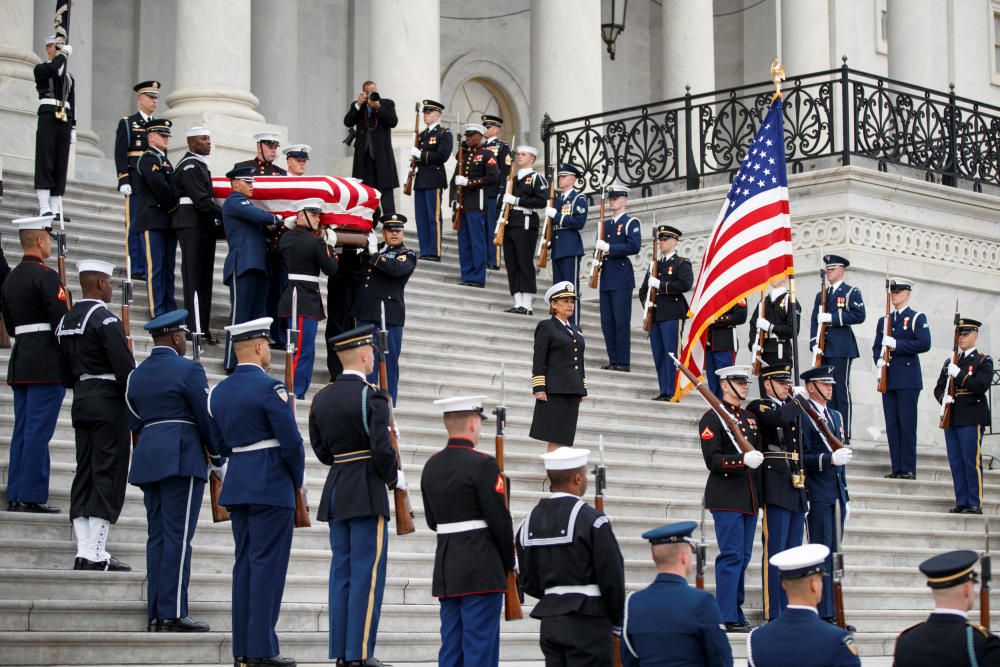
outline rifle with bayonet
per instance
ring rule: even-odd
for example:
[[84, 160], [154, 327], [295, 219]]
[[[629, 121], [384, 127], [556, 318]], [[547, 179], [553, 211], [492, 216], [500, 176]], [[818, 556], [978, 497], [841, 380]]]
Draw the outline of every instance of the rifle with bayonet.
[[[496, 225], [496, 230], [494, 238], [494, 245], [502, 247], [504, 242], [506, 226], [508, 222], [510, 213], [513, 207], [509, 203], [504, 203], [501, 214]], [[505, 189], [505, 194], [512, 194], [517, 177], [518, 169], [515, 154], [515, 158], [510, 166]]]
[[[767, 331], [758, 326], [757, 337], [756, 343], [753, 349], [753, 359], [752, 374], [756, 376], [760, 376], [763, 363], [762, 357], [763, 351], [767, 336]], [[762, 289], [758, 309], [758, 323], [760, 319], [766, 319], [766, 289]], [[792, 305], [792, 315], [794, 318], [794, 305]]]
[[[648, 333], [652, 331], [655, 318], [655, 311], [658, 289], [649, 285], [645, 301], [645, 310], [643, 322], [643, 331]], [[656, 214], [654, 210], [653, 224], [652, 257], [650, 268], [650, 276], [655, 279], [659, 280], [658, 254], [659, 246], [659, 240], [656, 233]]]
[[[942, 397], [939, 421], [940, 428], [947, 429], [951, 427], [953, 404], [954, 397], [956, 396], [957, 387], [952, 376], [948, 375], [947, 377], [945, 394]], [[960, 356], [959, 337], [959, 324], [962, 320], [958, 310], [958, 301], [956, 301], [954, 321], [953, 354], [952, 353], [951, 364], [957, 365]], [[944, 396], [950, 396], [952, 401], [945, 400]]]
[[[294, 414], [296, 404], [295, 389], [295, 359], [297, 350], [299, 330], [298, 329], [297, 288], [292, 286], [292, 310], [287, 333], [284, 379], [289, 398], [289, 403]], [[305, 491], [303, 479], [303, 486], [296, 488], [296, 502], [294, 524], [295, 528], [311, 526], [308, 502]]]
[[[222, 490], [223, 480], [215, 470], [210, 470], [209, 477], [210, 503], [213, 522], [217, 523], [230, 520], [230, 514], [227, 508], [219, 503], [219, 499]], [[201, 324], [198, 292], [193, 293], [193, 304], [195, 324], [195, 330], [191, 332], [193, 360], [197, 363], [202, 364], [202, 354], [203, 350], [202, 343], [204, 335]], [[206, 462], [211, 465], [211, 452], [206, 448], [205, 450]]]
[[[379, 388], [387, 394], [389, 411], [389, 435], [390, 443], [395, 453], [397, 469], [402, 471], [402, 464], [399, 449], [393, 401], [389, 392], [387, 366], [388, 342], [388, 333], [386, 324], [384, 300], [380, 304], [381, 328], [378, 332], [379, 370]], [[414, 514], [408, 490], [397, 487], [393, 489], [396, 529], [397, 535], [406, 535], [415, 532]]]
[[[504, 456], [506, 417], [505, 394], [505, 367], [501, 361], [501, 401], [493, 411], [497, 421], [495, 441], [495, 456], [500, 473], [504, 479], [505, 503], [509, 511], [510, 503], [510, 486], [509, 477], [505, 474]], [[522, 602], [522, 594], [520, 590], [517, 575], [513, 570], [507, 573], [507, 585], [504, 596], [504, 615], [506, 621], [523, 619]]]
[[[597, 510], [604, 514], [604, 494], [606, 487], [606, 466], [604, 460], [604, 455], [603, 434], [599, 434], [599, 459], [594, 468], [593, 472], [595, 479], [595, 496], [594, 505]], [[621, 656], [620, 639], [618, 635], [612, 635], [613, 651], [613, 667], [622, 667]]]
[[985, 550], [980, 559], [981, 572], [980, 575], [980, 624], [989, 632], [990, 626], [990, 607], [989, 594], [991, 587], [991, 566], [990, 545], [989, 522], [987, 518], [984, 525], [985, 527]]
[[699, 525], [699, 541], [695, 547], [696, 565], [696, 588], [700, 590], [704, 590], [705, 584], [705, 576], [707, 556], [707, 544], [705, 540], [704, 532], [705, 512], [705, 502], [703, 497], [701, 512], [701, 519]]
[[[887, 346], [883, 345], [881, 358], [882, 362], [879, 372], [879, 376], [877, 384], [877, 391], [884, 394], [888, 388], [888, 376], [889, 364], [891, 360], [891, 349]], [[883, 338], [892, 336], [891, 315], [891, 282], [889, 278], [886, 278], [885, 283], [886, 296], [885, 297], [885, 308]]]
[[[539, 238], [539, 245], [537, 253], [538, 261], [538, 268], [542, 269], [547, 267], [553, 230], [553, 225], [554, 221], [552, 217], [546, 216], [543, 222], [544, 227]], [[554, 209], [555, 197], [555, 183], [557, 176], [557, 168], [552, 168], [549, 174], [549, 196], [547, 206]]]
[[[409, 169], [407, 177], [404, 186], [403, 194], [407, 196], [412, 196], [415, 175], [417, 168], [417, 157], [411, 157]], [[420, 140], [420, 103], [415, 101], [414, 143], [413, 144], [414, 148], [419, 148]]]
[[72, 308], [73, 302], [67, 279], [66, 262], [66, 250], [67, 246], [66, 239], [65, 223], [62, 211], [57, 214], [59, 225], [59, 230], [54, 233], [57, 249], [57, 265], [59, 278], [66, 292], [68, 305]]
[[[456, 189], [456, 204], [453, 219], [453, 229], [458, 232], [461, 227], [461, 218], [464, 200], [464, 187], [460, 185]], [[456, 165], [457, 174], [464, 177], [465, 175], [465, 143], [463, 140], [460, 144], [457, 156], [457, 167]]]
[[740, 427], [718, 397], [678, 359], [673, 353], [668, 354], [680, 372], [689, 380], [720, 419], [722, 426], [736, 447], [744, 454], [756, 451], [752, 444], [747, 440]]
[[[604, 261], [604, 252], [599, 250], [595, 247], [593, 259], [594, 259], [589, 285], [591, 289], [598, 289], [600, 272]], [[604, 236], [604, 225], [606, 198], [607, 186], [602, 182], [597, 235], [597, 240], [603, 240]]]
[[126, 248], [125, 257], [125, 269], [121, 284], [122, 295], [121, 314], [121, 319], [126, 338], [127, 345], [130, 352], [133, 352], [133, 343], [131, 335], [130, 316], [130, 307], [133, 296], [130, 257]]
[[[812, 366], [814, 368], [819, 367], [822, 363], [822, 359], [825, 347], [825, 341], [827, 329], [827, 323], [823, 322], [818, 324], [815, 348], [815, 353]], [[827, 313], [827, 296], [826, 273], [825, 268], [819, 268], [820, 284], [820, 306], [819, 313]]]

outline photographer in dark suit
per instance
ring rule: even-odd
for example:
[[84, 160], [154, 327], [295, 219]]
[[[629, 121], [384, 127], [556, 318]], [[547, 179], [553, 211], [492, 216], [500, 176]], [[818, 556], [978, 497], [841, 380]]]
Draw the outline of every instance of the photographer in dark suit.
[[396, 127], [398, 120], [393, 99], [381, 98], [373, 81], [365, 81], [362, 91], [351, 105], [344, 118], [344, 125], [355, 130], [356, 136], [352, 176], [361, 179], [363, 183], [381, 191], [382, 216], [395, 214], [393, 190], [399, 187], [399, 183], [391, 141], [391, 130]]

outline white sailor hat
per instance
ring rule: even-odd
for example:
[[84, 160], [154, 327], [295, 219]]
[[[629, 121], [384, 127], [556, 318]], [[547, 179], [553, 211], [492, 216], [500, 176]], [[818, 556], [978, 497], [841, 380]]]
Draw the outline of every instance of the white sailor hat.
[[573, 447], [569, 447], [563, 446], [545, 454], [541, 455], [546, 470], [573, 470], [587, 465], [590, 452], [590, 450]]
[[18, 230], [50, 230], [52, 226], [53, 216], [31, 216], [12, 220], [12, 223], [16, 226]]
[[306, 210], [317, 210], [321, 212], [323, 211], [324, 201], [320, 198], [313, 197], [315, 198], [308, 198], [299, 200], [293, 203], [293, 211], [300, 212]]
[[537, 157], [538, 153], [538, 149], [532, 146], [528, 145], [519, 145], [516, 149], [516, 153], [528, 153], [532, 155]]
[[488, 418], [484, 412], [482, 403], [483, 399], [488, 398], [484, 395], [478, 395], [474, 396], [465, 396], [444, 398], [433, 401], [433, 404], [439, 406], [444, 414], [466, 412], [476, 412], [484, 421]]
[[611, 185], [608, 189], [608, 196], [611, 197], [625, 196], [627, 197], [630, 193], [630, 188], [623, 184], [616, 182]]
[[487, 129], [481, 124], [471, 123], [466, 125], [464, 129], [463, 134], [479, 133], [480, 134], [485, 135]]
[[51, 44], [55, 44], [60, 39], [58, 35], [54, 34], [47, 36], [45, 43], [46, 46]]
[[304, 144], [293, 144], [295, 145], [290, 145], [282, 149], [282, 153], [287, 157], [302, 159], [309, 159], [309, 154], [312, 150], [311, 146]]
[[254, 135], [255, 142], [272, 142], [279, 143], [279, 135], [274, 132], [261, 132]]
[[259, 338], [269, 338], [270, 334], [270, 327], [273, 320], [269, 317], [265, 317], [224, 327], [231, 336], [232, 341], [234, 342]]
[[114, 265], [110, 263], [98, 260], [82, 260], [77, 263], [77, 269], [79, 273], [90, 272], [98, 272], [112, 277], [114, 270]]
[[748, 365], [734, 365], [716, 370], [716, 375], [721, 379], [730, 379], [748, 381], [751, 374], [751, 367]]
[[544, 296], [546, 302], [551, 303], [555, 298], [570, 297], [576, 298], [577, 295], [573, 283], [570, 281], [562, 281], [551, 286], [546, 292]]
[[815, 574], [820, 574], [824, 572], [824, 563], [830, 552], [828, 546], [813, 543], [791, 548], [773, 555], [770, 559], [770, 564], [780, 569], [782, 579], [796, 579]]
[[890, 289], [892, 292], [901, 291], [912, 291], [914, 282], [906, 278], [898, 277], [889, 279]]
[[208, 127], [200, 126], [196, 126], [188, 129], [185, 136], [188, 137], [211, 136], [211, 131]]

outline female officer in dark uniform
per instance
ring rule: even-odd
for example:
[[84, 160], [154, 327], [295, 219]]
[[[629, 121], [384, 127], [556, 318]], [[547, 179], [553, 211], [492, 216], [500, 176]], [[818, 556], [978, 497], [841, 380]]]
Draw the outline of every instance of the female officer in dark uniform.
[[567, 280], [552, 286], [544, 295], [550, 306], [551, 318], [538, 323], [535, 331], [532, 376], [532, 388], [536, 401], [530, 433], [531, 438], [548, 442], [548, 452], [560, 446], [572, 446], [574, 442], [580, 404], [587, 395], [584, 357], [585, 341], [581, 330], [574, 326], [572, 319], [577, 299], [573, 284]]

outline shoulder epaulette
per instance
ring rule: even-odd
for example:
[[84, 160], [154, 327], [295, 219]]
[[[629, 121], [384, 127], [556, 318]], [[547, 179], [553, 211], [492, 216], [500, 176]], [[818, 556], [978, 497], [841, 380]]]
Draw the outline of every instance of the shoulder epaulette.
[[366, 381], [365, 382], [371, 389], [376, 391], [380, 391], [380, 387], [377, 385], [370, 382]]
[[985, 637], [990, 637], [990, 632], [986, 628], [978, 624], [974, 623], [970, 621], [967, 621], [967, 625], [971, 626], [973, 628], [978, 631]]

